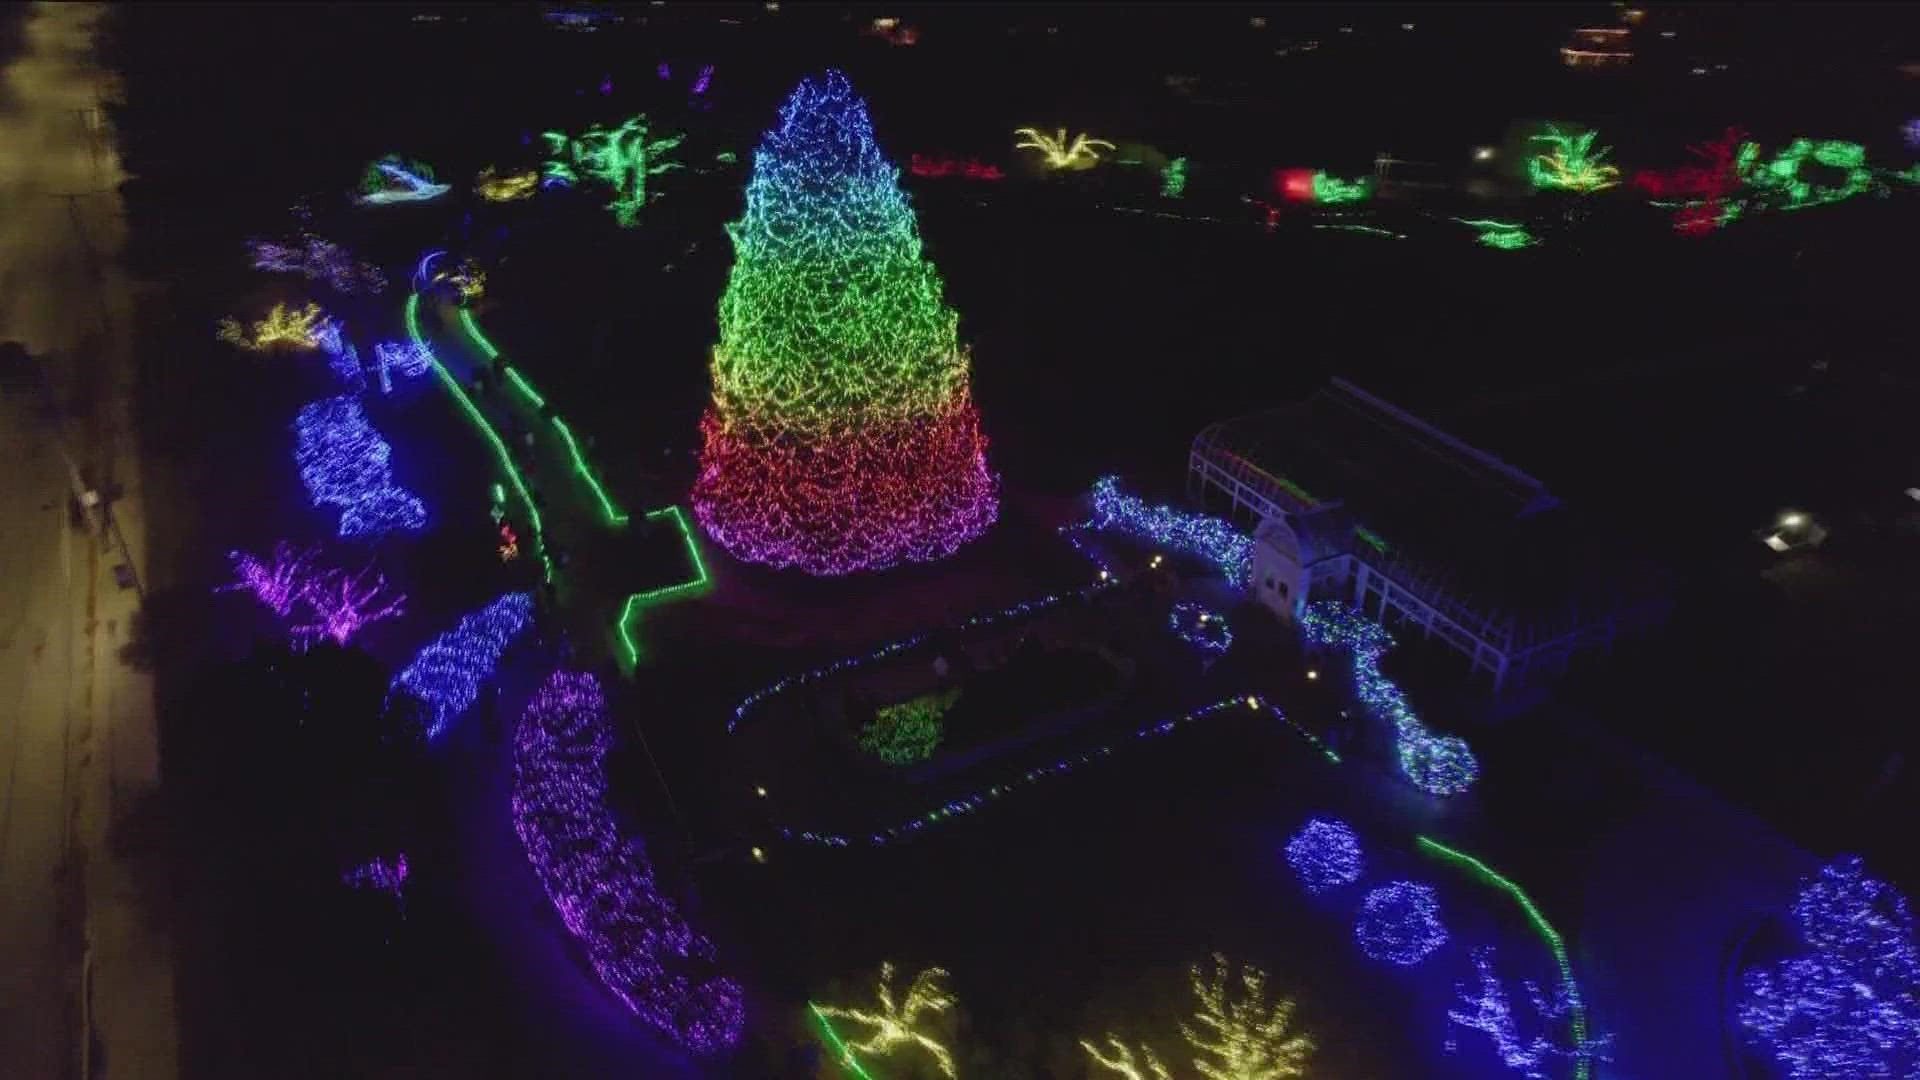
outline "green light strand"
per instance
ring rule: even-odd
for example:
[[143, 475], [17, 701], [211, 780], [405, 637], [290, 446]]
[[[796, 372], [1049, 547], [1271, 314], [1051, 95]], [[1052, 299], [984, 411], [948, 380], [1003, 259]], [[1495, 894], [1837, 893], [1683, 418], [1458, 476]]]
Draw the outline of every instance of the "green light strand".
[[[1425, 851], [1466, 867], [1487, 883], [1506, 891], [1519, 903], [1536, 930], [1546, 942], [1560, 969], [1571, 1007], [1570, 1022], [1576, 1051], [1589, 1045], [1586, 1013], [1562, 938], [1523, 889], [1476, 858], [1420, 834], [1415, 840]], [[1576, 1080], [1587, 1080], [1591, 1072], [1591, 1058], [1582, 1051], [1575, 1059]]]
[[[621, 525], [630, 521], [630, 516], [616, 505], [606, 491], [604, 486], [591, 470], [568, 425], [559, 416], [552, 416], [551, 422], [560, 434], [572, 460], [574, 469], [585, 481], [599, 503], [609, 525]], [[462, 325], [474, 344], [491, 360], [498, 359], [499, 351], [481, 331], [468, 309], [462, 307], [460, 314]], [[505, 369], [507, 378], [538, 410], [546, 408], [546, 400], [510, 363]]]
[[836, 1060], [849, 1074], [861, 1080], [878, 1080], [863, 1067], [854, 1056], [851, 1049], [837, 1033], [828, 1019], [816, 1004], [809, 1002], [808, 1007], [819, 1024], [824, 1035], [835, 1053]]
[[1314, 224], [1313, 229], [1355, 232], [1398, 239], [1406, 238], [1405, 234], [1401, 234], [1388, 229], [1372, 226], [1356, 224]]
[[1376, 533], [1363, 526], [1356, 526], [1355, 533], [1358, 538], [1384, 556], [1389, 553], [1390, 548], [1386, 541]]
[[508, 478], [526, 506], [535, 539], [535, 545], [543, 564], [545, 582], [553, 581], [553, 564], [545, 546], [543, 526], [538, 510], [504, 442], [456, 379], [448, 372], [426, 342], [419, 327], [418, 314], [419, 294], [411, 293], [404, 308], [405, 323], [412, 342], [430, 359], [436, 374], [488, 440]]
[[697, 575], [692, 580], [629, 595], [616, 625], [630, 665], [638, 665], [640, 649], [630, 626], [631, 621], [647, 608], [704, 590], [711, 580], [692, 530], [679, 506], [672, 505], [646, 513], [645, 520], [652, 521], [664, 516], [672, 516]]

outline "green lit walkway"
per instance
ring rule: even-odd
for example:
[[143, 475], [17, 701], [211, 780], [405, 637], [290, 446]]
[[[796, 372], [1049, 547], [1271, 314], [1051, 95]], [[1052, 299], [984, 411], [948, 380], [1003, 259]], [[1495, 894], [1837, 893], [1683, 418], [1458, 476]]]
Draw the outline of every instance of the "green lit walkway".
[[[544, 395], [509, 360], [504, 363], [503, 396], [493, 402], [477, 400], [471, 388], [475, 375], [501, 365], [502, 354], [468, 310], [429, 303], [424, 317], [419, 293], [408, 297], [405, 314], [409, 336], [434, 352], [436, 375], [486, 440], [524, 510], [533, 535], [530, 540], [565, 607], [601, 626], [611, 622], [618, 658], [630, 668], [644, 655], [638, 627], [647, 608], [703, 593], [712, 583], [689, 520], [680, 507], [671, 504], [640, 515], [648, 527], [670, 524], [690, 572], [680, 580], [638, 591], [596, 590], [591, 582], [621, 579], [632, 566], [640, 537], [631, 529], [632, 517], [611, 494], [603, 474], [587, 457], [575, 433]], [[495, 424], [501, 400], [511, 412], [514, 425], [535, 434], [533, 464], [522, 464]], [[574, 567], [559, 581], [550, 548], [556, 542], [575, 556]], [[565, 476], [565, 482], [541, 484], [542, 476]], [[436, 321], [446, 332], [434, 335]]]

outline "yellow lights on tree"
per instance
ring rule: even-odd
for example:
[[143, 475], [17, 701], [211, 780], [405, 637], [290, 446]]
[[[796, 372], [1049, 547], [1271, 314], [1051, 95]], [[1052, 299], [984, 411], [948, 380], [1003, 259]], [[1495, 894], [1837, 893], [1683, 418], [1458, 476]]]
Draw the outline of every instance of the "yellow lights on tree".
[[1029, 127], [1015, 130], [1015, 134], [1023, 139], [1016, 144], [1016, 149], [1040, 151], [1047, 168], [1055, 170], [1078, 170], [1093, 167], [1100, 159], [1098, 149], [1115, 150], [1117, 145], [1107, 140], [1090, 138], [1084, 133], [1074, 136], [1069, 143], [1066, 128], [1060, 128], [1051, 136]]
[[1106, 1040], [1114, 1055], [1109, 1057], [1087, 1040], [1080, 1040], [1079, 1044], [1091, 1057], [1095, 1063], [1130, 1080], [1172, 1080], [1172, 1075], [1158, 1059], [1150, 1047], [1143, 1044], [1141, 1050], [1144, 1062], [1137, 1062], [1133, 1051], [1116, 1036], [1108, 1034]]
[[933, 1058], [941, 1073], [952, 1080], [957, 1074], [951, 1053], [945, 1045], [915, 1027], [926, 1015], [944, 1013], [957, 1002], [941, 985], [949, 975], [944, 969], [930, 968], [919, 973], [910, 984], [904, 1002], [896, 1004], [892, 990], [893, 966], [889, 961], [881, 966], [877, 1011], [825, 1006], [814, 1007], [822, 1016], [843, 1019], [871, 1027], [874, 1033], [863, 1041], [847, 1043], [847, 1048], [873, 1056], [883, 1056], [900, 1047], [917, 1046]]
[[497, 174], [493, 166], [489, 165], [476, 176], [475, 190], [483, 199], [493, 202], [518, 201], [532, 196], [538, 188], [540, 174], [533, 170], [503, 175]]
[[1204, 978], [1198, 964], [1190, 969], [1191, 984], [1200, 1004], [1192, 1025], [1180, 1024], [1183, 1035], [1199, 1055], [1194, 1061], [1195, 1069], [1208, 1080], [1275, 1080], [1304, 1075], [1306, 1060], [1316, 1045], [1308, 1035], [1288, 1034], [1295, 1002], [1285, 998], [1269, 1006], [1266, 999], [1266, 973], [1249, 965], [1242, 965], [1237, 981], [1241, 990], [1236, 1001], [1232, 992], [1231, 966], [1223, 955], [1215, 953], [1212, 979]]
[[1536, 189], [1554, 189], [1590, 194], [1619, 184], [1620, 169], [1603, 161], [1611, 148], [1592, 149], [1597, 133], [1591, 131], [1576, 135], [1563, 132], [1549, 123], [1544, 134], [1533, 136], [1530, 141], [1543, 142], [1551, 146], [1551, 152], [1534, 155], [1528, 162], [1529, 176]]
[[309, 303], [304, 309], [290, 310], [283, 304], [276, 304], [263, 320], [254, 324], [250, 336], [238, 321], [230, 318], [219, 320], [215, 335], [220, 340], [248, 350], [262, 351], [278, 346], [302, 349], [318, 348], [325, 315], [317, 304]]

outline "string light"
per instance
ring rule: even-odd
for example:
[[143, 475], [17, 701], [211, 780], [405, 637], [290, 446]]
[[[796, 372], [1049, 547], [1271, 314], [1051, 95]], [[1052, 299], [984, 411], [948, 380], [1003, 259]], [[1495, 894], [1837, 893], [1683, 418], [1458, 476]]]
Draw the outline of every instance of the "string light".
[[537, 876], [567, 929], [582, 943], [599, 978], [638, 1018], [670, 1034], [695, 1054], [710, 1054], [736, 1043], [744, 1027], [743, 991], [737, 982], [714, 972], [714, 948], [708, 939], [694, 931], [659, 889], [640, 841], [620, 833], [609, 805], [605, 760], [615, 734], [598, 682], [592, 675], [561, 671], [549, 678], [533, 697], [516, 728], [511, 806], [515, 828]]
[[633, 227], [650, 199], [658, 196], [647, 188], [647, 177], [685, 167], [681, 162], [666, 160], [666, 155], [685, 141], [684, 133], [654, 137], [646, 114], [635, 114], [610, 131], [595, 123], [579, 136], [571, 136], [554, 130], [542, 134], [552, 158], [546, 166], [545, 179], [570, 186], [583, 174], [608, 186], [614, 195], [608, 207], [621, 227]]
[[[816, 668], [784, 677], [749, 694], [737, 704], [727, 728], [729, 734], [734, 733], [750, 711], [767, 699], [845, 671], [850, 671], [904, 652], [921, 644], [931, 637], [931, 633], [921, 633], [883, 645], [865, 654], [846, 657]], [[1068, 600], [1078, 600], [1118, 583], [1116, 579], [1108, 578], [1084, 589], [1047, 595], [1019, 602], [994, 612], [973, 615], [949, 629], [955, 632], [964, 632], [1048, 609]]]
[[451, 285], [456, 289], [463, 304], [479, 299], [485, 293], [486, 274], [472, 259], [464, 260], [458, 268], [451, 272], [443, 271], [435, 274], [432, 279], [434, 283], [444, 282]]
[[532, 196], [538, 188], [540, 180], [540, 172], [533, 170], [502, 175], [497, 173], [493, 165], [488, 165], [476, 175], [475, 192], [488, 202], [507, 202], [523, 200]]
[[815, 1011], [825, 1018], [840, 1018], [873, 1028], [873, 1034], [864, 1041], [846, 1043], [847, 1047], [874, 1056], [883, 1056], [904, 1048], [916, 1048], [931, 1056], [942, 1074], [950, 1078], [957, 1076], [951, 1052], [942, 1044], [918, 1028], [924, 1016], [946, 1013], [958, 1001], [942, 984], [949, 974], [942, 968], [928, 968], [916, 975], [910, 984], [904, 1001], [896, 1004], [892, 990], [893, 964], [886, 962], [881, 965], [876, 1010], [868, 1010], [830, 1006], [815, 1006]]
[[409, 876], [409, 869], [406, 856], [403, 851], [390, 861], [377, 856], [358, 866], [351, 868], [342, 875], [342, 884], [350, 888], [361, 889], [370, 889], [388, 894], [399, 905], [403, 919], [405, 905], [404, 888]]
[[1370, 712], [1389, 721], [1396, 734], [1397, 754], [1402, 774], [1420, 790], [1443, 797], [1466, 791], [1478, 779], [1479, 767], [1466, 742], [1458, 737], [1433, 735], [1419, 720], [1402, 690], [1379, 671], [1379, 661], [1394, 642], [1389, 632], [1350, 606], [1337, 601], [1315, 601], [1302, 612], [1300, 623], [1304, 638], [1314, 646], [1350, 651], [1355, 692], [1361, 704]]
[[1687, 166], [1667, 172], [1643, 171], [1635, 174], [1632, 185], [1658, 198], [1681, 196], [1691, 199], [1675, 215], [1675, 229], [1683, 235], [1700, 236], [1730, 222], [1739, 212], [1726, 199], [1741, 183], [1738, 155], [1743, 136], [1738, 129], [1728, 128], [1719, 140], [1688, 148], [1690, 153], [1706, 162], [1705, 166]]
[[1372, 195], [1372, 182], [1369, 177], [1354, 181], [1345, 181], [1318, 171], [1312, 174], [1312, 196], [1314, 201], [1322, 205], [1335, 205], [1366, 200]]
[[454, 629], [435, 638], [420, 650], [406, 668], [395, 677], [389, 689], [388, 703], [393, 704], [398, 694], [415, 701], [425, 708], [424, 736], [430, 740], [439, 736], [450, 722], [465, 712], [476, 701], [481, 684], [488, 680], [505, 649], [532, 618], [532, 597], [525, 593], [507, 593], [481, 609], [462, 617]]
[[[1757, 143], [1745, 143], [1735, 159], [1742, 179], [1756, 190], [1758, 197], [1781, 210], [1792, 211], [1836, 202], [1872, 191], [1885, 192], [1866, 163], [1865, 149], [1861, 144], [1837, 140], [1816, 140], [1797, 138], [1785, 147], [1770, 162], [1759, 164]], [[1810, 161], [1820, 166], [1842, 172], [1842, 181], [1836, 185], [1816, 185], [1802, 177], [1802, 171]]]
[[1081, 1039], [1079, 1043], [1097, 1065], [1119, 1074], [1126, 1080], [1172, 1080], [1172, 1075], [1159, 1060], [1152, 1049], [1144, 1044], [1140, 1047], [1144, 1061], [1136, 1061], [1134, 1051], [1110, 1032], [1105, 1038], [1112, 1051], [1112, 1057], [1108, 1056], [1087, 1040]]
[[819, 1005], [809, 1002], [809, 1011], [819, 1025], [826, 1042], [833, 1052], [836, 1061], [857, 1080], [876, 1080], [858, 1061], [853, 1054], [851, 1048], [838, 1033]]
[[1188, 162], [1186, 157], [1177, 157], [1168, 162], [1162, 171], [1161, 196], [1167, 198], [1179, 198], [1183, 196], [1187, 183], [1188, 175]]
[[[909, 839], [925, 829], [980, 812], [1005, 796], [1072, 773], [1086, 766], [1104, 760], [1128, 743], [1100, 745], [1059, 759], [1048, 765], [1033, 767], [1011, 779], [959, 796], [901, 823], [874, 832], [858, 840], [874, 847]], [[1257, 697], [1235, 697], [1211, 704], [1185, 714], [1146, 725], [1132, 734], [1135, 741], [1170, 735], [1198, 721], [1249, 706], [1256, 710], [1266, 707], [1276, 715], [1281, 715]], [[857, 839], [840, 834], [778, 826], [784, 838], [826, 847], [843, 848], [852, 846]]]
[[1536, 189], [1555, 189], [1587, 194], [1613, 187], [1619, 182], [1619, 168], [1603, 161], [1611, 148], [1604, 148], [1596, 152], [1591, 147], [1598, 133], [1591, 131], [1576, 135], [1562, 132], [1550, 123], [1543, 134], [1532, 136], [1529, 141], [1546, 142], [1551, 148], [1549, 153], [1535, 155], [1528, 160], [1529, 176]]
[[940, 301], [941, 278], [923, 254], [915, 220], [891, 166], [875, 144], [866, 107], [842, 73], [831, 71], [796, 88], [757, 150], [743, 218], [728, 227], [737, 255], [719, 310], [721, 337], [712, 357], [713, 399], [701, 425], [704, 443], [692, 498], [695, 515], [709, 536], [742, 560], [829, 576], [944, 558], [988, 529], [997, 516], [996, 482], [985, 461], [986, 442], [968, 388], [968, 358], [957, 342], [957, 315]]
[[860, 747], [891, 765], [902, 765], [931, 758], [942, 738], [942, 718], [960, 696], [959, 688], [954, 688], [925, 695], [876, 710], [876, 719], [863, 725], [859, 738]]
[[930, 158], [916, 153], [910, 156], [909, 170], [913, 175], [928, 178], [941, 178], [957, 175], [969, 180], [996, 181], [1004, 179], [1005, 174], [998, 166], [971, 159], [962, 160]]
[[1768, 1047], [1791, 1080], [1844, 1076], [1877, 1077], [1910, 1076], [1920, 1064], [1920, 958], [1906, 898], [1891, 885], [1867, 876], [1861, 859], [1849, 855], [1830, 863], [1800, 893], [1790, 912], [1806, 951], [1745, 974], [1744, 998], [1737, 1007], [1739, 1022]]
[[356, 396], [344, 395], [311, 402], [298, 413], [294, 426], [296, 436], [295, 459], [314, 506], [338, 506], [342, 511], [337, 528], [341, 537], [376, 537], [392, 531], [418, 531], [426, 526], [427, 512], [418, 497], [394, 484], [390, 465], [391, 447], [370, 424]]
[[304, 643], [324, 638], [343, 646], [362, 628], [370, 623], [402, 614], [405, 595], [389, 593], [387, 582], [383, 575], [374, 574], [371, 564], [355, 576], [338, 570], [329, 571], [309, 581], [301, 591], [301, 598], [313, 612], [314, 622], [292, 628], [295, 639]]
[[1369, 958], [1405, 967], [1416, 965], [1447, 941], [1449, 935], [1439, 919], [1437, 898], [1431, 886], [1405, 881], [1399, 881], [1373, 889], [1366, 895], [1355, 924], [1355, 936], [1362, 950]]
[[421, 163], [403, 160], [396, 155], [390, 155], [371, 164], [363, 177], [361, 191], [355, 201], [362, 205], [376, 206], [407, 202], [427, 201], [442, 196], [452, 189], [449, 184], [435, 183], [431, 168]]
[[1206, 610], [1198, 602], [1184, 601], [1173, 605], [1169, 617], [1169, 628], [1184, 642], [1203, 653], [1216, 656], [1225, 653], [1231, 646], [1233, 638], [1228, 622], [1224, 616]]
[[542, 520], [511, 453], [484, 414], [472, 400], [465, 389], [447, 370], [426, 344], [420, 329], [418, 319], [419, 293], [410, 294], [402, 312], [411, 343], [427, 357], [435, 373], [481, 432], [493, 449], [500, 464], [525, 506], [535, 540], [535, 549], [542, 561], [545, 581], [552, 582], [553, 566], [545, 545]]
[[[1523, 984], [1539, 1022], [1531, 1039], [1523, 1039], [1506, 989], [1494, 968], [1494, 947], [1481, 945], [1472, 952], [1479, 983], [1477, 992], [1469, 991], [1464, 983], [1456, 983], [1456, 990], [1465, 1009], [1448, 1009], [1448, 1023], [1487, 1034], [1505, 1066], [1533, 1080], [1546, 1080], [1548, 1063], [1565, 1058], [1585, 1062], [1611, 1060], [1604, 1053], [1612, 1039], [1604, 1036], [1576, 1047], [1561, 1047], [1550, 1033], [1569, 1015], [1574, 1005], [1564, 984], [1552, 997], [1543, 994], [1536, 983], [1527, 980]], [[1451, 1036], [1445, 1046], [1450, 1053], [1458, 1048]]]
[[616, 626], [626, 652], [629, 664], [638, 664], [640, 650], [632, 630], [632, 621], [642, 612], [648, 608], [701, 593], [709, 587], [711, 581], [692, 529], [678, 505], [647, 512], [644, 519], [650, 523], [663, 519], [671, 519], [678, 531], [688, 558], [694, 570], [694, 577], [686, 581], [629, 595]]
[[275, 304], [264, 319], [254, 324], [250, 334], [238, 321], [230, 318], [219, 320], [216, 332], [217, 339], [250, 351], [261, 351], [280, 346], [304, 350], [317, 349], [321, 343], [319, 337], [328, 321], [319, 305], [310, 303], [300, 310], [291, 310], [283, 304]]
[[423, 344], [396, 342], [384, 342], [375, 344], [376, 363], [381, 374], [383, 387], [388, 387], [387, 372], [395, 372], [405, 377], [414, 378], [425, 374], [431, 369], [434, 359], [429, 349]]
[[1065, 128], [1060, 128], [1051, 136], [1030, 127], [1017, 129], [1014, 134], [1022, 139], [1016, 143], [1016, 150], [1034, 150], [1040, 153], [1047, 168], [1055, 170], [1069, 169], [1074, 170], [1092, 167], [1100, 160], [1098, 149], [1115, 150], [1117, 145], [1104, 139], [1091, 138], [1084, 134], [1075, 135], [1069, 142]]
[[1190, 983], [1199, 1003], [1192, 1026], [1182, 1022], [1179, 1026], [1188, 1043], [1202, 1056], [1194, 1058], [1194, 1068], [1208, 1080], [1276, 1080], [1303, 1075], [1316, 1042], [1308, 1035], [1291, 1033], [1294, 1001], [1283, 998], [1269, 1005], [1266, 996], [1266, 972], [1251, 965], [1243, 965], [1238, 975], [1239, 995], [1231, 993], [1231, 965], [1223, 954], [1214, 953], [1212, 978], [1204, 978], [1199, 965], [1190, 967]]
[[[1507, 892], [1519, 905], [1550, 950], [1560, 971], [1565, 1000], [1568, 1004], [1573, 1046], [1580, 1047], [1596, 1045], [1589, 1040], [1586, 1012], [1562, 937], [1548, 921], [1529, 895], [1515, 882], [1498, 873], [1479, 859], [1425, 836], [1417, 836], [1416, 843], [1422, 850], [1466, 868], [1486, 883]], [[1587, 1080], [1591, 1071], [1590, 1055], [1582, 1054], [1575, 1057], [1575, 1080]]]
[[356, 261], [345, 248], [308, 234], [299, 245], [286, 244], [254, 238], [246, 241], [253, 268], [266, 271], [298, 273], [310, 279], [324, 282], [338, 292], [348, 295], [381, 293], [387, 286], [386, 276], [376, 267]]
[[1378, 227], [1359, 224], [1343, 223], [1318, 223], [1313, 225], [1313, 229], [1322, 230], [1345, 231], [1405, 240], [1406, 235]]
[[1363, 856], [1357, 836], [1347, 824], [1337, 819], [1318, 817], [1309, 820], [1289, 841], [1285, 849], [1286, 860], [1309, 893], [1317, 893], [1356, 882], [1363, 869]]
[[313, 549], [296, 550], [285, 541], [276, 544], [270, 562], [242, 551], [230, 551], [228, 555], [238, 581], [215, 588], [215, 592], [248, 591], [278, 616], [287, 617], [318, 572], [312, 566], [315, 555]]
[[1101, 477], [1092, 487], [1093, 517], [1082, 527], [1099, 530], [1120, 532], [1146, 541], [1155, 547], [1163, 547], [1194, 555], [1214, 564], [1232, 586], [1245, 589], [1251, 581], [1252, 540], [1221, 519], [1201, 514], [1182, 511], [1166, 505], [1150, 506], [1137, 497], [1119, 492], [1117, 476]]
[[710, 86], [715, 66], [709, 64], [703, 66], [698, 73], [690, 89], [690, 94], [697, 97], [705, 94]]

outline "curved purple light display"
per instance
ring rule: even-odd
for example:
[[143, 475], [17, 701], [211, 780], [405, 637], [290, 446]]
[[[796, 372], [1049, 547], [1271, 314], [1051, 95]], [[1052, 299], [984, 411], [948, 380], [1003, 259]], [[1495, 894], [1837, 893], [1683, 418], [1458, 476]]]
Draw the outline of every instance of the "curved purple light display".
[[692, 930], [658, 888], [641, 843], [621, 836], [608, 806], [604, 759], [611, 746], [613, 731], [598, 682], [591, 674], [556, 672], [533, 697], [516, 730], [512, 809], [515, 827], [535, 871], [568, 930], [583, 943], [602, 982], [640, 1018], [672, 1035], [695, 1054], [711, 1053], [736, 1043], [744, 1026], [743, 992], [737, 983], [715, 972], [712, 942]]

